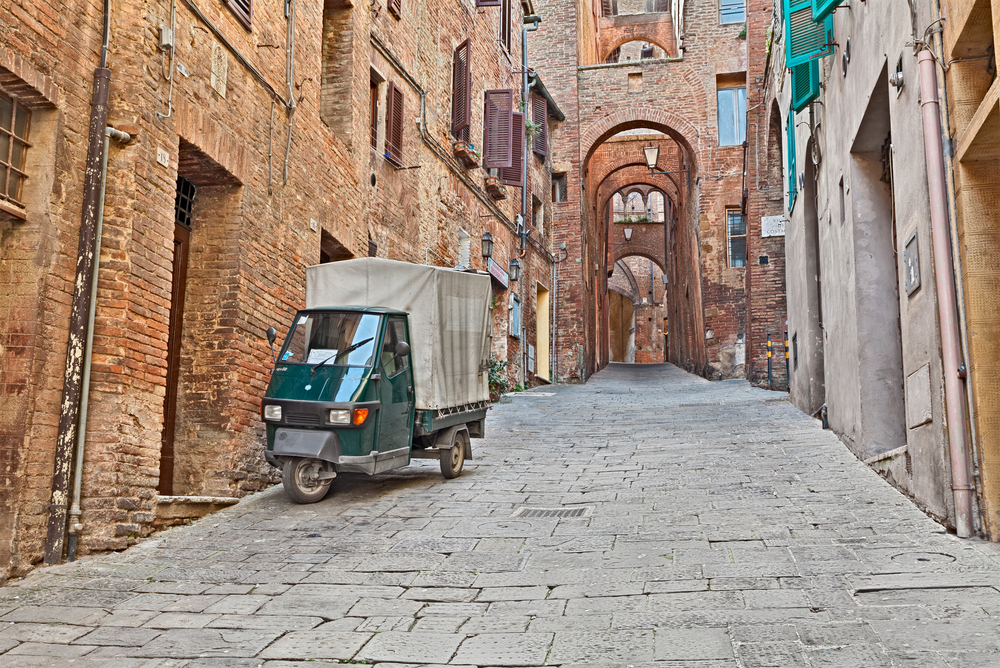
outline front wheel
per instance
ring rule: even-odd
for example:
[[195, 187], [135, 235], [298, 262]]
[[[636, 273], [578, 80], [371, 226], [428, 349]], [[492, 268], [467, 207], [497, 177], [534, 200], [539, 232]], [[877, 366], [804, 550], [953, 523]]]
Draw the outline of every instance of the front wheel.
[[464, 465], [465, 451], [464, 441], [460, 433], [456, 432], [452, 445], [449, 449], [441, 449], [440, 454], [440, 467], [443, 476], [448, 479], [453, 479], [458, 477], [461, 473]]
[[331, 463], [316, 459], [292, 457], [285, 459], [282, 471], [282, 481], [285, 492], [294, 502], [302, 504], [319, 502], [327, 493], [332, 482], [333, 467]]

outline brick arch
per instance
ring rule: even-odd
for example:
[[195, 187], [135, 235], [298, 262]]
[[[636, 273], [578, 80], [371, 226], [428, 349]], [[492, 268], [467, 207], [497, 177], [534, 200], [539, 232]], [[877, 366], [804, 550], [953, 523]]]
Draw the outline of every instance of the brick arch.
[[[649, 174], [644, 162], [621, 165], [609, 173], [597, 183], [595, 190], [599, 194], [610, 183], [616, 183], [627, 181], [649, 185], [663, 192], [677, 203], [681, 198], [682, 192], [678, 183], [674, 180], [673, 175], [655, 176]], [[640, 168], [642, 173], [638, 176], [622, 175], [629, 168]], [[655, 184], [651, 182], [661, 178], [669, 180], [669, 185], [661, 183]], [[617, 192], [622, 187], [618, 187], [613, 191]]]
[[671, 137], [665, 135], [662, 139], [652, 139], [650, 135], [637, 135], [636, 138], [617, 138], [605, 142], [593, 151], [588, 169], [590, 178], [598, 184], [602, 181], [612, 172], [624, 167], [637, 166], [647, 169], [642, 151], [642, 147], [648, 143], [658, 143], [661, 149], [659, 169], [664, 170], [678, 169], [680, 165], [675, 158], [666, 163], [663, 153], [674, 147], [684, 151], [684, 147]]
[[609, 48], [605, 47], [605, 51], [601, 55], [600, 63], [604, 63], [609, 55], [617, 48], [633, 42], [645, 42], [653, 45], [663, 50], [669, 58], [673, 55], [671, 49], [663, 45], [656, 39], [650, 38], [649, 36], [640, 34], [641, 35], [625, 35], [619, 38], [618, 42], [612, 42], [613, 46]]
[[617, 246], [613, 259], [612, 266], [619, 261], [634, 256], [642, 257], [651, 261], [660, 269], [661, 273], [666, 273], [666, 263], [662, 247], [659, 253], [645, 245], [633, 243]]
[[584, 163], [588, 164], [595, 150], [608, 139], [619, 132], [634, 129], [652, 129], [663, 133], [675, 140], [692, 159], [692, 170], [696, 170], [695, 151], [689, 137], [696, 141], [700, 138], [700, 134], [695, 126], [688, 120], [665, 109], [647, 104], [636, 104], [623, 107], [596, 121], [581, 133], [581, 146], [586, 148]]
[[628, 177], [624, 175], [619, 179], [608, 181], [597, 189], [596, 196], [598, 206], [597, 211], [601, 212], [605, 210], [605, 207], [609, 206], [614, 194], [622, 191], [626, 188], [632, 185], [645, 186], [656, 190], [662, 192], [666, 200], [669, 200], [675, 211], [679, 210], [680, 204], [676, 195], [663, 187], [662, 184], [657, 184], [642, 180]]

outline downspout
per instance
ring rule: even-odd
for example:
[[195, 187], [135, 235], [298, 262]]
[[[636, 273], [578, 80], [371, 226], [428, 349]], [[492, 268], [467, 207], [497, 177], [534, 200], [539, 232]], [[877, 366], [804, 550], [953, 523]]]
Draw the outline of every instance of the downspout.
[[55, 450], [44, 559], [46, 565], [58, 563], [62, 558], [66, 529], [67, 504], [72, 460], [80, 407], [82, 366], [85, 341], [87, 333], [87, 316], [90, 306], [97, 207], [102, 180], [101, 169], [110, 87], [110, 70], [106, 67], [109, 50], [110, 28], [110, 0], [105, 0], [103, 39], [100, 68], [95, 69], [89, 128], [88, 146], [84, 172], [83, 196], [77, 260], [71, 309], [59, 424]]
[[[523, 147], [520, 225], [518, 227], [521, 255], [525, 257], [528, 236], [527, 221], [527, 198], [529, 161], [531, 152], [527, 147], [526, 137], [522, 135]], [[536, 31], [541, 20], [539, 16], [526, 16], [523, 20], [521, 41], [522, 61], [522, 101], [524, 105], [523, 113], [526, 122], [528, 115], [530, 89], [528, 73], [527, 46], [527, 32]], [[527, 260], [522, 270], [518, 289], [521, 306], [521, 321], [519, 325], [521, 329], [519, 340], [521, 369], [522, 388], [527, 390], [527, 331], [523, 324], [524, 307], [526, 303], [524, 292], [527, 275]]]
[[944, 369], [946, 410], [955, 512], [955, 524], [958, 537], [972, 536], [972, 489], [966, 451], [967, 433], [964, 388], [959, 374], [962, 361], [960, 346], [958, 314], [948, 220], [945, 168], [934, 57], [929, 50], [921, 50], [918, 56], [921, 102], [935, 274]]
[[91, 283], [81, 388], [80, 411], [73, 462], [74, 467], [72, 493], [72, 501], [69, 512], [69, 522], [67, 546], [67, 561], [71, 562], [75, 561], [77, 548], [78, 534], [84, 528], [79, 519], [82, 515], [80, 506], [84, 457], [88, 412], [94, 326], [96, 306], [103, 223], [103, 218], [109, 145], [111, 137], [124, 144], [131, 140], [131, 135], [106, 126], [101, 169], [100, 192], [97, 203], [96, 226]]

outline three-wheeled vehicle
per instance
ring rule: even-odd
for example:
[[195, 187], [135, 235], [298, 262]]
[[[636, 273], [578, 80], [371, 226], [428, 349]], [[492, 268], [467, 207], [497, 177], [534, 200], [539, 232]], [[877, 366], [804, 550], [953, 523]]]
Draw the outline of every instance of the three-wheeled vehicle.
[[[306, 308], [297, 313], [280, 350], [260, 409], [267, 433], [266, 461], [281, 469], [284, 488], [289, 497], [300, 504], [322, 500], [338, 473], [355, 472], [372, 475], [408, 465], [412, 458], [440, 459], [441, 473], [447, 478], [457, 477], [471, 454], [471, 439], [484, 437], [486, 412], [489, 406], [488, 359], [490, 344], [490, 278], [486, 274], [371, 258], [364, 258], [307, 267]], [[277, 335], [272, 328], [267, 333], [272, 345]]]

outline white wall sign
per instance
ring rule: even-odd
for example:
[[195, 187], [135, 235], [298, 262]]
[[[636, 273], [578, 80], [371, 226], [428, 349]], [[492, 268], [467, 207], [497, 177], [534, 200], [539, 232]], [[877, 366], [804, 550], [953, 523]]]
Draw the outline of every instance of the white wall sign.
[[785, 236], [785, 220], [784, 216], [768, 216], [766, 217], [761, 217], [761, 237], [768, 237]]

